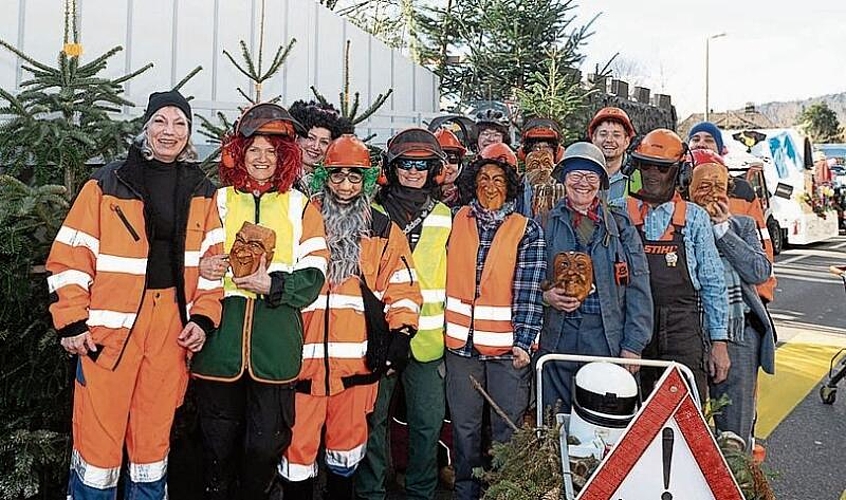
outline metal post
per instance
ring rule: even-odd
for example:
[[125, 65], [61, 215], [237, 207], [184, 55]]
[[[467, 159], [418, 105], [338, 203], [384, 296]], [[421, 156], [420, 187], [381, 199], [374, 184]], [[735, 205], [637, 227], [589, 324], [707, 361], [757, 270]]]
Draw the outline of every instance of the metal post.
[[705, 67], [705, 104], [704, 121], [709, 121], [710, 106], [709, 101], [709, 60], [710, 44], [710, 40], [713, 39], [725, 36], [726, 34], [725, 32], [713, 35], [706, 38]]

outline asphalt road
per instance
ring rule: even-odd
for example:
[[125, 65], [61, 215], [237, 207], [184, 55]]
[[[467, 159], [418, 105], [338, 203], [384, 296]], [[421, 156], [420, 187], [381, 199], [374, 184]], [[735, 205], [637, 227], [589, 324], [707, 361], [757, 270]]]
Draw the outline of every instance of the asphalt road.
[[[778, 500], [838, 500], [846, 497], [846, 384], [845, 380], [839, 384], [841, 391], [835, 403], [829, 406], [822, 403], [818, 392], [819, 382], [810, 390], [763, 441], [767, 451], [766, 466], [777, 476], [771, 481]], [[846, 237], [842, 236], [824, 243], [785, 251], [776, 260], [776, 275], [779, 280], [777, 295], [770, 308], [780, 333], [780, 344], [785, 347], [798, 335], [817, 334], [833, 342], [846, 341], [846, 293], [842, 282], [828, 272], [829, 265], [846, 265]], [[789, 371], [777, 369], [775, 379], [777, 387], [780, 380], [790, 376]], [[781, 360], [788, 368], [793, 362], [791, 358]]]

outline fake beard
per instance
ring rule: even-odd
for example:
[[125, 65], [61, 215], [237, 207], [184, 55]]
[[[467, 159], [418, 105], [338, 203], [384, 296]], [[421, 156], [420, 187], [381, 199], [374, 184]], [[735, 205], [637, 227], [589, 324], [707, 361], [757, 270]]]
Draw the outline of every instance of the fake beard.
[[371, 217], [369, 198], [365, 196], [359, 196], [345, 204], [338, 203], [333, 195], [326, 188], [320, 196], [321, 206], [330, 258], [327, 277], [331, 287], [339, 285], [349, 278], [360, 274], [360, 261], [361, 239], [370, 235]]
[[261, 256], [265, 255], [267, 266], [272, 261], [275, 249], [276, 235], [273, 230], [250, 222], [245, 221], [238, 233], [229, 254], [232, 272], [235, 277], [243, 277], [255, 273], [259, 267]]
[[553, 282], [544, 281], [541, 285], [541, 289], [548, 290], [554, 288], [562, 289], [567, 296], [575, 298], [581, 302], [588, 296], [593, 286], [593, 268], [590, 256], [581, 252], [570, 251], [556, 254], [553, 261], [554, 278]]

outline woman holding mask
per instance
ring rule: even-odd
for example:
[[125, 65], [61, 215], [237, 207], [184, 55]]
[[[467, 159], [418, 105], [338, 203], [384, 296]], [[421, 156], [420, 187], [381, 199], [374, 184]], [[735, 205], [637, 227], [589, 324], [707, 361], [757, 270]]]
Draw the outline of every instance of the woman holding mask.
[[718, 384], [710, 383], [710, 395], [714, 400], [725, 394], [732, 402], [714, 417], [718, 431], [732, 431], [744, 440], [748, 451], [752, 449], [752, 433], [755, 416], [757, 377], [759, 365], [769, 374], [774, 374], [775, 331], [770, 317], [754, 286], [765, 282], [773, 270], [759, 239], [756, 222], [750, 216], [730, 215], [728, 205], [730, 177], [722, 159], [710, 150], [699, 149], [691, 152], [694, 166], [689, 192], [692, 201], [706, 209], [711, 217], [717, 248], [724, 266], [729, 299], [728, 350], [731, 366], [726, 380]]
[[282, 106], [263, 102], [246, 110], [236, 125], [235, 132], [224, 140], [219, 178], [226, 187], [218, 189], [217, 203], [225, 234], [224, 250], [230, 255], [230, 263], [223, 257], [204, 259], [201, 265], [204, 279], [224, 279], [225, 298], [220, 329], [210, 339], [203, 352], [195, 358], [193, 366], [205, 452], [205, 499], [266, 499], [281, 455], [291, 442], [294, 419], [294, 384], [302, 363], [303, 333], [300, 309], [314, 301], [324, 283], [328, 257], [323, 224], [319, 211], [309, 202], [306, 196], [292, 187], [298, 175], [302, 152], [296, 144], [296, 129], [299, 125]]
[[[544, 328], [540, 341], [540, 354], [557, 353], [638, 358], [650, 339], [653, 326], [653, 305], [650, 291], [648, 265], [639, 236], [627, 217], [602, 203], [598, 192], [608, 186], [605, 159], [600, 149], [586, 141], [569, 146], [552, 175], [565, 186], [566, 195], [549, 214], [545, 227], [548, 255], [548, 279], [552, 284], [544, 293], [544, 300], [547, 305]], [[550, 406], [561, 400], [562, 412], [569, 413], [572, 400], [571, 391], [572, 377], [578, 367], [570, 363], [555, 363], [545, 371], [543, 405]], [[592, 266], [580, 279], [562, 279], [560, 266], [554, 264], [570, 251], [585, 255]], [[566, 283], [586, 283], [576, 290], [568, 290]]]

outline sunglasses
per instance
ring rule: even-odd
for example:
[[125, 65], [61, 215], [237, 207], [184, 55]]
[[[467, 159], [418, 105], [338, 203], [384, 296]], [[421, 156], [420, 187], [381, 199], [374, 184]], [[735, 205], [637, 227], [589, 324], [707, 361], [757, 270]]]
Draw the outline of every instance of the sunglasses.
[[340, 184], [347, 180], [352, 184], [358, 184], [362, 182], [364, 177], [364, 173], [359, 170], [350, 170], [346, 172], [339, 170], [335, 170], [330, 173], [328, 177], [330, 182], [334, 184]]
[[418, 171], [428, 171], [432, 166], [433, 161], [429, 160], [422, 160], [402, 159], [397, 162], [396, 167], [402, 170], [408, 171], [412, 169], [412, 168]]
[[447, 163], [452, 164], [459, 164], [461, 160], [461, 156], [457, 154], [453, 153], [446, 153]]

